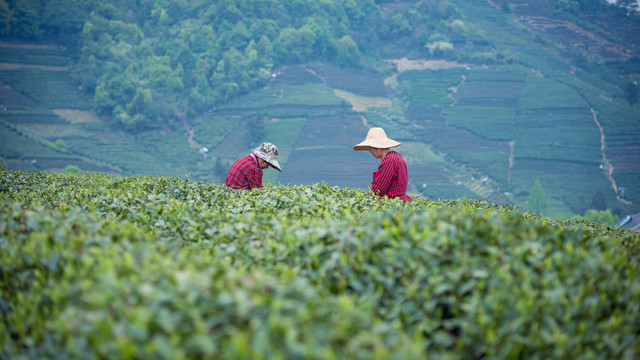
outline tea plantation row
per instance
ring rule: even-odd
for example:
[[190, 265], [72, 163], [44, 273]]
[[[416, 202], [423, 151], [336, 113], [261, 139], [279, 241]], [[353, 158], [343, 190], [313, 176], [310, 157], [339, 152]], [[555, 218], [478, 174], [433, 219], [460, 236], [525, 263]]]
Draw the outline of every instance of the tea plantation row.
[[353, 359], [584, 358], [636, 358], [640, 353], [640, 248], [636, 234], [590, 223], [546, 218], [521, 213], [517, 209], [474, 200], [434, 201], [420, 198], [409, 204], [369, 196], [365, 192], [320, 184], [294, 187], [270, 186], [250, 192], [237, 192], [220, 185], [163, 177], [116, 177], [97, 173], [71, 174], [0, 172], [0, 358], [70, 358]]

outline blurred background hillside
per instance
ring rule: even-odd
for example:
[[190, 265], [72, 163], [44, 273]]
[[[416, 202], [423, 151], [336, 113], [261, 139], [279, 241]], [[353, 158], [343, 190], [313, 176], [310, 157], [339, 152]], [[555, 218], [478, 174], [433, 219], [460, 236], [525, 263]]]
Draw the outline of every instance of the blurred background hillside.
[[551, 216], [568, 217], [591, 210], [608, 211], [620, 218], [640, 211], [640, 115], [638, 83], [640, 79], [640, 18], [634, 1], [514, 0], [429, 0], [413, 1], [293, 0], [153, 1], [93, 0], [0, 0], [0, 156], [4, 168], [25, 171], [99, 171], [122, 175], [167, 175], [208, 182], [223, 182], [230, 164], [265, 140], [278, 145], [283, 173], [265, 170], [265, 181], [284, 184], [325, 183], [342, 187], [367, 188], [378, 162], [367, 153], [352, 151], [351, 146], [363, 139], [370, 126], [383, 126], [389, 136], [404, 143], [398, 150], [408, 162], [411, 194], [433, 198], [483, 198]]

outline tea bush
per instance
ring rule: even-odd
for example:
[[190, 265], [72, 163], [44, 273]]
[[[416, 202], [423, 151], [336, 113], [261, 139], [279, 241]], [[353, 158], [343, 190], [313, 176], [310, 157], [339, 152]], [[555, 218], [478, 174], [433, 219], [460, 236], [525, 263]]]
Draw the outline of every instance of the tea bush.
[[309, 186], [272, 186], [240, 193], [220, 185], [166, 177], [118, 177], [97, 173], [75, 174], [0, 172], [0, 358], [201, 358], [224, 359], [307, 358], [311, 359], [532, 358], [636, 358], [640, 349], [640, 248], [636, 234], [582, 220], [561, 220], [541, 217], [479, 200], [432, 201], [420, 197], [410, 204], [374, 197], [362, 191], [317, 184]]

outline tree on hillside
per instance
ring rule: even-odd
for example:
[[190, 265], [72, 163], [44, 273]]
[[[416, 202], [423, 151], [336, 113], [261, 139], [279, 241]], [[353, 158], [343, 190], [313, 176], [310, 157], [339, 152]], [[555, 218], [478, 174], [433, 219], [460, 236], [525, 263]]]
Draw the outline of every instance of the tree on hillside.
[[638, 0], [617, 0], [616, 5], [622, 8], [632, 11], [640, 11], [639, 7], [640, 7], [637, 1]]
[[545, 193], [539, 180], [537, 179], [534, 184], [530, 192], [529, 198], [527, 202], [527, 209], [537, 214], [541, 214], [545, 210], [548, 208], [548, 202]]
[[13, 25], [15, 21], [13, 14], [9, 6], [5, 0], [0, 0], [0, 35], [6, 35], [10, 33]]
[[39, 2], [35, 0], [22, 0], [16, 2], [12, 9], [14, 17], [16, 20], [15, 25], [12, 29], [12, 34], [20, 38], [27, 39], [39, 39], [43, 32], [40, 27], [39, 8]]
[[339, 64], [346, 66], [355, 66], [359, 64], [361, 55], [358, 47], [354, 40], [349, 36], [347, 35], [338, 40], [338, 54], [340, 55], [340, 59]]
[[613, 225], [619, 221], [619, 217], [613, 214], [610, 209], [602, 211], [591, 209], [586, 212], [586, 214], [582, 217], [593, 222], [598, 223]]
[[64, 174], [77, 174], [81, 172], [80, 168], [78, 166], [69, 164], [65, 167], [63, 171]]
[[84, 24], [88, 17], [84, 11], [80, 0], [50, 0], [45, 3], [42, 15], [43, 26], [51, 35], [77, 35], [83, 28]]
[[275, 54], [280, 62], [305, 62], [312, 59], [313, 50], [316, 39], [316, 36], [310, 28], [305, 27], [300, 29], [286, 28], [281, 31], [276, 43], [274, 45]]

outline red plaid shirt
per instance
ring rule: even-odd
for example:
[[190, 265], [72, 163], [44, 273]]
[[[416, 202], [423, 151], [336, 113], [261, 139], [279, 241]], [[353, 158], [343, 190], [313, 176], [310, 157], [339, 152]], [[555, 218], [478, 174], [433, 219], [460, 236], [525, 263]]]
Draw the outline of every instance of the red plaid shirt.
[[250, 154], [237, 160], [231, 167], [226, 178], [226, 185], [238, 190], [250, 190], [253, 188], [262, 188], [262, 171], [258, 166], [257, 158], [252, 154]]
[[408, 179], [408, 175], [406, 163], [400, 155], [394, 151], [390, 151], [381, 161], [377, 170], [373, 174], [373, 180], [371, 184], [371, 192], [380, 196], [386, 196], [391, 199], [398, 197], [404, 202], [414, 200], [406, 194]]

